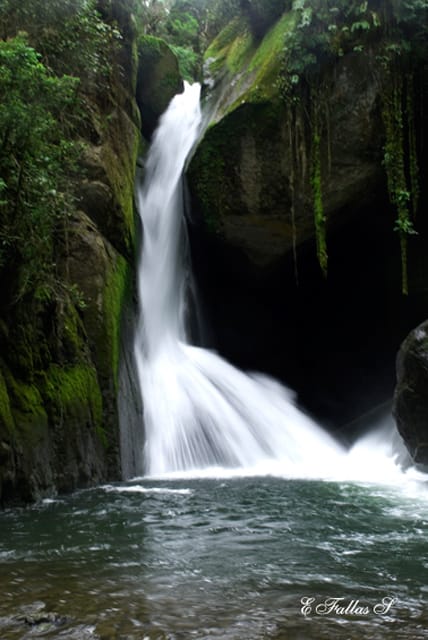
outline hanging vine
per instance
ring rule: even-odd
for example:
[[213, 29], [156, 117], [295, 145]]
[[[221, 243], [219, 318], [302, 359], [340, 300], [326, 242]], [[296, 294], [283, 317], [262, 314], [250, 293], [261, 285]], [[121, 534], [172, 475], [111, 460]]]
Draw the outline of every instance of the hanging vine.
[[416, 218], [419, 200], [419, 171], [417, 153], [417, 148], [414, 101], [414, 78], [411, 74], [407, 79], [406, 90], [406, 111], [408, 139], [409, 176], [410, 184], [411, 200], [413, 217]]
[[[387, 179], [389, 198], [396, 210], [396, 217], [394, 229], [399, 234], [400, 242], [402, 282], [402, 291], [403, 295], [408, 295], [408, 237], [417, 233], [413, 227], [412, 213], [416, 212], [419, 192], [418, 183], [418, 168], [416, 150], [416, 138], [414, 122], [412, 94], [408, 86], [406, 92], [402, 70], [392, 67], [385, 84], [383, 95], [383, 108], [382, 113], [385, 130], [384, 163]], [[405, 118], [407, 122], [407, 141], [405, 137]], [[406, 147], [408, 151], [408, 165], [406, 168]]]
[[291, 157], [290, 178], [289, 182], [290, 186], [291, 204], [290, 208], [291, 216], [292, 238], [293, 259], [294, 267], [295, 280], [297, 287], [299, 282], [297, 256], [297, 239], [296, 222], [295, 218], [296, 214], [296, 174], [298, 153], [297, 148], [297, 143], [296, 139], [298, 134], [298, 130], [296, 124], [296, 115], [295, 108], [289, 104], [287, 111], [288, 135], [289, 141], [288, 139]]
[[[296, 113], [302, 113], [304, 147], [310, 159], [309, 177], [302, 184], [302, 191], [311, 191], [318, 260], [323, 274], [327, 275], [328, 259], [326, 234], [327, 223], [323, 202], [323, 193], [332, 163], [330, 113], [331, 88], [327, 86], [328, 73], [343, 56], [364, 53], [377, 58], [374, 73], [380, 71], [384, 80], [382, 113], [385, 131], [384, 164], [387, 176], [389, 198], [396, 211], [394, 229], [399, 236], [401, 259], [401, 287], [404, 294], [408, 294], [408, 272], [407, 257], [409, 236], [417, 233], [413, 226], [418, 206], [419, 192], [419, 175], [414, 100], [414, 81], [409, 54], [418, 46], [420, 57], [426, 49], [426, 27], [422, 27], [426, 13], [426, 0], [375, 0], [346, 2], [342, 0], [293, 0], [292, 7], [294, 25], [285, 39], [278, 87], [289, 112], [288, 120], [290, 153], [292, 162], [290, 183], [293, 252], [296, 257], [296, 217], [302, 204], [297, 195], [297, 166], [300, 154], [296, 133], [291, 131], [292, 125], [296, 126]], [[408, 36], [409, 25], [418, 26], [415, 42], [410, 42]]]
[[311, 148], [311, 175], [310, 179], [312, 191], [314, 218], [318, 262], [325, 277], [327, 275], [328, 259], [326, 237], [326, 220], [323, 203], [322, 190], [321, 155], [321, 133], [319, 107], [319, 103], [315, 96], [312, 100], [312, 112], [311, 123], [312, 127]]

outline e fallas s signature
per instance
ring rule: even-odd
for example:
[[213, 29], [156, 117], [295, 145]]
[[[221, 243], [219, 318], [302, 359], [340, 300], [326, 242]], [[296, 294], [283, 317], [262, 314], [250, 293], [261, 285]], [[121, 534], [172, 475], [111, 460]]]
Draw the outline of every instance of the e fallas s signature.
[[306, 596], [301, 598], [300, 602], [302, 606], [300, 610], [305, 617], [312, 615], [323, 616], [364, 616], [373, 615], [384, 616], [388, 614], [396, 600], [395, 598], [389, 596], [385, 597], [379, 602], [370, 605], [362, 603], [359, 599], [352, 600], [348, 600], [343, 597], [329, 597], [319, 601], [314, 597]]

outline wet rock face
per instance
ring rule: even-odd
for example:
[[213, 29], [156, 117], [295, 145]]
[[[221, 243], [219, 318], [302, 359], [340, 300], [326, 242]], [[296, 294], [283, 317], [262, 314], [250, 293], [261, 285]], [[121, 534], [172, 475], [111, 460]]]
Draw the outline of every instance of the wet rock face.
[[85, 173], [75, 185], [77, 208], [69, 218], [65, 240], [57, 240], [56, 262], [58, 273], [70, 287], [70, 292], [43, 304], [24, 299], [9, 309], [6, 297], [0, 311], [0, 505], [27, 502], [101, 482], [108, 478], [120, 479], [118, 396], [120, 392], [119, 375], [120, 332], [121, 314], [126, 301], [132, 299], [132, 279], [135, 239], [133, 194], [136, 161], [141, 139], [139, 114], [135, 98], [137, 59], [133, 56], [136, 40], [129, 11], [117, 12], [117, 3], [100, 2], [104, 20], [117, 24], [126, 38], [112, 62], [121, 65], [121, 71], [112, 77], [109, 96], [88, 95], [88, 117], [81, 131], [86, 143], [81, 162]]
[[199, 235], [195, 226], [190, 226], [192, 261], [203, 310], [208, 326], [204, 336], [207, 344], [233, 363], [246, 370], [263, 372], [274, 376], [296, 391], [301, 405], [326, 427], [341, 428], [378, 405], [391, 400], [395, 384], [395, 363], [398, 347], [410, 330], [425, 318], [427, 305], [425, 295], [402, 296], [400, 288], [399, 242], [392, 228], [387, 202], [380, 198], [373, 207], [363, 207], [350, 216], [348, 224], [336, 228], [329, 236], [329, 272], [326, 279], [320, 272], [314, 245], [310, 243], [299, 248], [297, 254], [297, 277], [291, 254], [270, 269], [261, 270], [245, 256], [215, 238]]
[[[215, 233], [231, 246], [242, 250], [251, 262], [264, 268], [274, 263], [289, 252], [294, 242], [299, 244], [315, 236], [313, 200], [310, 182], [311, 169], [310, 132], [302, 119], [289, 125], [287, 109], [276, 94], [259, 104], [245, 98], [238, 107], [236, 100], [219, 120], [209, 128], [197, 149], [189, 169], [189, 182], [195, 208], [208, 233]], [[369, 200], [377, 186], [384, 181], [381, 159], [382, 149], [379, 103], [380, 82], [378, 77], [366, 73], [365, 66], [370, 66], [369, 55], [363, 62], [359, 56], [349, 55], [338, 64], [325, 100], [329, 105], [328, 122], [325, 126], [322, 175], [323, 204], [329, 227], [341, 222], [344, 210], [349, 210], [356, 201]], [[291, 136], [296, 136], [296, 127], [299, 131], [298, 150], [293, 150], [290, 145]], [[294, 213], [290, 210], [294, 196]], [[294, 188], [292, 182], [293, 172], [295, 176]]]
[[183, 82], [179, 72], [178, 62], [176, 57], [166, 43], [161, 39], [151, 36], [142, 36], [138, 43], [138, 58], [139, 62], [137, 80], [137, 87], [136, 91], [137, 101], [142, 117], [142, 133], [149, 140], [157, 125], [159, 117], [165, 110], [173, 96], [183, 90]]
[[[383, 120], [384, 82], [376, 61], [381, 43], [375, 42], [358, 54], [348, 51], [333, 68], [325, 70], [319, 105], [322, 123], [320, 138], [321, 190], [326, 223], [328, 273], [324, 278], [317, 260], [314, 196], [312, 95], [308, 97], [305, 115], [285, 104], [270, 78], [278, 77], [280, 52], [266, 59], [264, 52], [273, 50], [270, 45], [237, 59], [228, 54], [223, 40], [216, 49], [221, 62], [226, 56], [232, 78], [189, 165], [187, 175], [193, 209], [190, 228], [193, 263], [207, 317], [212, 320], [210, 344], [239, 367], [273, 374], [297, 391], [303, 406], [332, 428], [344, 426], [377, 405], [391, 400], [395, 384], [394, 367], [398, 346], [412, 328], [426, 318], [427, 298], [426, 289], [428, 226], [420, 214], [416, 222], [418, 235], [408, 237], [409, 297], [401, 296], [400, 238], [393, 225], [397, 214], [389, 199], [384, 161], [385, 131]], [[425, 139], [420, 138], [420, 168], [426, 165]], [[420, 211], [427, 196], [426, 187], [421, 183]], [[422, 134], [427, 130], [425, 116], [419, 116]], [[427, 84], [423, 79], [418, 90], [425, 97]], [[237, 37], [230, 50], [239, 45]]]
[[413, 459], [419, 463], [428, 465], [428, 321], [425, 321], [410, 333], [400, 348], [397, 360], [397, 384], [394, 397], [394, 414], [398, 429]]

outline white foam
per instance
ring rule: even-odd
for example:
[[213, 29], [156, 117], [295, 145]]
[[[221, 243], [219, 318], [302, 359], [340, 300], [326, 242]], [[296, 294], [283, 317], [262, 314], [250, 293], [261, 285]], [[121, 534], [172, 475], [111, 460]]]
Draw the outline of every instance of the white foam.
[[106, 485], [102, 487], [105, 491], [111, 492], [126, 493], [156, 494], [166, 494], [189, 495], [192, 493], [192, 490], [187, 488], [179, 489], [168, 488], [158, 487], [148, 487], [140, 485], [116, 485], [118, 486], [110, 485]]
[[[135, 345], [135, 352], [144, 407], [144, 425], [145, 435], [144, 466], [150, 478], [224, 478], [267, 475], [288, 478], [302, 478], [398, 484], [405, 478], [401, 460], [389, 437], [367, 436], [348, 452], [295, 405], [293, 393], [268, 377], [260, 375], [248, 375], [230, 365], [215, 353], [188, 344], [185, 328], [187, 289], [191, 276], [186, 257], [186, 240], [183, 222], [181, 177], [186, 160], [200, 132], [199, 85], [187, 85], [184, 93], [175, 97], [161, 120], [147, 160], [146, 179], [138, 198], [144, 234], [143, 252], [139, 270], [139, 290], [141, 305], [140, 325]], [[144, 493], [150, 490], [138, 485], [117, 490]]]

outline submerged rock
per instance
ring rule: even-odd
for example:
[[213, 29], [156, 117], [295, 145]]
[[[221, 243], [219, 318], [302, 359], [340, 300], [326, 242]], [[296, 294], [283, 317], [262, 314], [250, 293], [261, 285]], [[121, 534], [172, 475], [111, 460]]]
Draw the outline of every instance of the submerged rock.
[[428, 465], [428, 321], [425, 321], [410, 333], [400, 348], [397, 360], [397, 385], [395, 390], [393, 411], [399, 431], [413, 459], [420, 464]]

